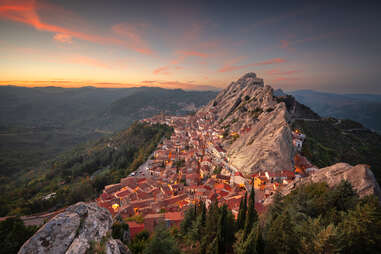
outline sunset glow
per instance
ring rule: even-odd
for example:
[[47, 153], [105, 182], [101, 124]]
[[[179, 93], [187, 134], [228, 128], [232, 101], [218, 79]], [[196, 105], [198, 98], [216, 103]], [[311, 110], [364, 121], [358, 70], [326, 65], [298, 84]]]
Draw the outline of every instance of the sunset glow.
[[112, 1], [76, 1], [0, 0], [0, 85], [82, 87], [80, 86], [115, 87], [154, 86], [192, 90], [222, 89], [245, 72], [254, 71], [273, 87], [287, 90], [306, 89], [339, 92], [372, 92], [381, 93], [381, 87], [376, 85], [379, 79], [380, 42], [379, 23], [375, 6], [368, 4], [339, 6], [331, 3], [316, 5], [295, 1], [279, 4], [243, 2], [232, 3], [197, 1]]

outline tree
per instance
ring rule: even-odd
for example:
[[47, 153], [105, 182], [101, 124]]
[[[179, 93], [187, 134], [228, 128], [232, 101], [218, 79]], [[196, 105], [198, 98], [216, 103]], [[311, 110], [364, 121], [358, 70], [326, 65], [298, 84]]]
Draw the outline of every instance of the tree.
[[269, 231], [268, 229], [266, 240], [268, 244], [266, 244], [266, 253], [296, 253], [296, 247], [298, 242], [296, 238], [297, 236], [295, 233], [294, 226], [291, 221], [290, 215], [287, 210], [280, 215], [276, 218], [270, 226]]
[[254, 188], [252, 187], [250, 192], [249, 201], [248, 210], [245, 222], [244, 230], [243, 239], [246, 239], [248, 235], [251, 231], [254, 224], [258, 219], [258, 215], [255, 209], [255, 195]]
[[344, 236], [343, 241], [347, 244], [345, 244], [343, 252], [348, 253], [378, 253], [381, 248], [381, 209], [379, 201], [376, 197], [369, 197], [359, 202], [353, 210], [349, 210], [348, 213], [342, 213], [343, 218], [341, 223], [338, 224], [338, 229]]
[[27, 240], [37, 231], [37, 227], [31, 226], [25, 226], [23, 221], [18, 217], [12, 217], [7, 219], [4, 221], [0, 222], [0, 253], [2, 254], [15, 253], [19, 250], [23, 243]]
[[112, 237], [115, 239], [119, 239], [125, 243], [127, 243], [128, 242], [130, 237], [129, 226], [127, 223], [121, 222], [115, 222], [112, 226]]
[[184, 218], [180, 225], [180, 232], [185, 236], [191, 228], [194, 220], [195, 220], [196, 217], [195, 206], [191, 206], [185, 213]]
[[245, 192], [245, 197], [241, 199], [241, 201], [238, 215], [237, 220], [237, 226], [238, 230], [243, 229], [245, 224], [247, 209], [247, 192]]
[[140, 254], [143, 253], [144, 249], [145, 249], [147, 244], [149, 240], [149, 233], [147, 230], [143, 230], [136, 235], [128, 245], [128, 246], [132, 253], [136, 254]]
[[151, 240], [147, 245], [143, 252], [145, 254], [154, 254], [163, 253], [174, 254], [178, 254], [181, 252], [180, 251], [177, 246], [175, 240], [172, 236], [169, 231], [166, 227], [164, 223], [160, 223], [155, 229], [155, 231]]
[[224, 254], [225, 252], [225, 241], [226, 229], [225, 222], [227, 214], [227, 209], [225, 204], [221, 209], [221, 213], [219, 219], [217, 227], [217, 243], [216, 247], [217, 247], [216, 253], [220, 254]]
[[235, 244], [234, 245], [234, 253], [239, 254], [263, 254], [264, 252], [264, 243], [260, 226], [257, 222], [256, 226], [252, 227], [252, 229], [246, 240], [243, 240], [243, 234], [242, 232], [238, 234], [238, 238]]

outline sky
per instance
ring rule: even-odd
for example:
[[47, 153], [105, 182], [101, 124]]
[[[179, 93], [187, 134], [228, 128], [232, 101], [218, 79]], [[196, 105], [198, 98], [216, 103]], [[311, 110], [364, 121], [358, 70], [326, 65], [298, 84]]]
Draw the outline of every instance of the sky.
[[24, 0], [0, 0], [0, 85], [80, 87], [84, 86], [111, 87], [154, 86], [192, 90], [221, 89], [247, 72], [254, 72], [265, 80], [265, 84], [288, 91], [302, 89], [341, 93], [381, 93], [380, 74], [381, 48], [380, 17], [381, 1], [180, 1], [142, 0], [138, 1], [58, 0], [54, 1]]

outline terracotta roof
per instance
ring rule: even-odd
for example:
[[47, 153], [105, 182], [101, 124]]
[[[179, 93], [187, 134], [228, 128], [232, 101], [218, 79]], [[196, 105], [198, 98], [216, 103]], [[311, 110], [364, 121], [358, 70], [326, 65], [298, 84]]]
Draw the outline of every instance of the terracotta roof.
[[179, 221], [183, 220], [183, 216], [181, 212], [168, 212], [164, 214], [165, 219], [173, 221]]

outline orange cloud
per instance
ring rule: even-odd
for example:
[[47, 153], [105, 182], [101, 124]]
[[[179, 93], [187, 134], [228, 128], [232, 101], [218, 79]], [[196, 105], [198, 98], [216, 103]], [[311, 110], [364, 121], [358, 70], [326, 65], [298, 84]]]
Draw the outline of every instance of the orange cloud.
[[66, 43], [67, 43], [71, 44], [72, 42], [72, 36], [71, 36], [67, 34], [58, 33], [53, 37], [54, 39], [55, 40], [59, 42]]
[[274, 58], [272, 59], [260, 62], [243, 65], [226, 65], [219, 69], [218, 72], [226, 72], [238, 70], [243, 69], [245, 69], [249, 67], [260, 66], [265, 65], [269, 65], [283, 63], [287, 62], [288, 61], [282, 58]]
[[167, 71], [169, 70], [169, 66], [162, 66], [164, 67], [160, 67], [154, 70], [153, 73], [154, 74], [156, 75], [160, 74], [164, 74], [166, 75], [171, 74]]
[[219, 88], [212, 86], [206, 85], [194, 84], [194, 81], [187, 82], [171, 81], [162, 81], [152, 80], [149, 80], [140, 82], [142, 85], [148, 84], [153, 87], [158, 87], [170, 89], [178, 89], [178, 88], [186, 90], [202, 90], [206, 91], [215, 90], [213, 91], [219, 90]]
[[71, 29], [64, 27], [51, 24], [43, 22], [38, 14], [37, 10], [43, 9], [43, 6], [38, 6], [35, 0], [33, 0], [17, 2], [5, 0], [0, 0], [0, 17], [9, 20], [26, 24], [31, 26], [40, 31], [44, 31], [56, 33], [55, 37], [59, 34], [65, 35], [67, 39], [68, 37], [75, 38], [101, 44], [110, 44], [115, 45], [122, 46], [143, 54], [152, 54], [153, 52], [147, 48], [143, 48], [139, 47], [133, 42], [126, 41], [111, 37], [105, 37], [92, 34], [84, 33]]

